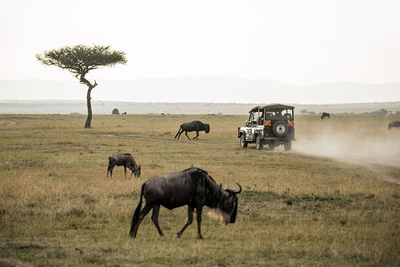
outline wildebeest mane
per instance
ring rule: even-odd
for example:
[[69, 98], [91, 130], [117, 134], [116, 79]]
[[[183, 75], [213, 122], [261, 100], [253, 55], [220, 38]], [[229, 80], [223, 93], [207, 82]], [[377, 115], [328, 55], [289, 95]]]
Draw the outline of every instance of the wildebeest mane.
[[193, 171], [197, 170], [202, 172], [206, 174], [208, 174], [207, 171], [204, 170], [200, 168], [194, 167], [190, 167], [192, 168], [188, 168], [182, 171], [182, 172], [186, 172], [191, 170], [195, 170]]
[[217, 184], [213, 178], [207, 173], [208, 172], [200, 168], [192, 167], [193, 168], [189, 168], [181, 172], [187, 172], [191, 171], [196, 172], [196, 171], [200, 173], [202, 173], [208, 176], [209, 179], [216, 184]]
[[209, 197], [208, 199], [214, 200], [207, 203], [207, 206], [212, 207], [216, 207], [218, 204], [222, 194], [223, 194], [223, 191], [225, 191], [229, 192], [229, 189], [227, 190], [223, 190], [208, 173], [204, 170], [199, 168], [190, 168], [183, 171], [184, 172], [188, 173], [187, 172], [191, 173], [191, 179], [196, 180], [196, 181], [192, 183], [197, 187], [201, 185], [203, 185], [198, 190]]

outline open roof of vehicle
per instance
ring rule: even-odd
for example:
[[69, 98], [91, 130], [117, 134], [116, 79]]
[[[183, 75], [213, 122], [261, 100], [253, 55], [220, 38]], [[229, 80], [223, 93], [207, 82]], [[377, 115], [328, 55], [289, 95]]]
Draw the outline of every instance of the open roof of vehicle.
[[270, 105], [261, 106], [257, 106], [252, 108], [248, 113], [260, 110], [273, 111], [280, 111], [288, 109], [293, 109], [296, 107], [287, 105], [279, 104], [268, 104]]

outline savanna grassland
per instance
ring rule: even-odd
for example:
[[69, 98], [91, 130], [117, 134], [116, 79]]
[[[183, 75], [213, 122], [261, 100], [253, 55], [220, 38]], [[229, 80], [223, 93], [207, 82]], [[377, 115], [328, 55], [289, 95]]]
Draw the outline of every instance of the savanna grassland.
[[[377, 147], [383, 147], [388, 158], [399, 157], [400, 131], [387, 131], [387, 123], [399, 117], [345, 116], [323, 121], [317, 116], [297, 116], [295, 124], [297, 139], [293, 144], [293, 151], [285, 152], [281, 146], [274, 150], [257, 151], [253, 145], [241, 150], [237, 136], [237, 127], [243, 124], [246, 116], [209, 115], [94, 115], [91, 129], [84, 129], [85, 115], [0, 115], [0, 266], [119, 266], [392, 266], [398, 266], [400, 262], [400, 166], [368, 163], [362, 164], [343, 158], [339, 161], [329, 158], [330, 154], [360, 156], [350, 151], [360, 151], [375, 158], [380, 158]], [[225, 188], [236, 188], [236, 181], [242, 185], [243, 191], [239, 196], [239, 208], [236, 223], [224, 226], [204, 214], [202, 228], [203, 239], [198, 241], [195, 221], [178, 240], [175, 235], [187, 221], [187, 208], [181, 208], [171, 211], [161, 208], [159, 221], [166, 237], [160, 238], [149, 215], [143, 220], [136, 239], [129, 238], [130, 221], [139, 199], [140, 186], [146, 180], [155, 175], [184, 170], [193, 166], [203, 168]], [[117, 153], [131, 153], [142, 167], [142, 178], [124, 178], [123, 167], [115, 167], [112, 179], [106, 177], [109, 155]], [[179, 140], [173, 140], [180, 124], [197, 119], [211, 125], [210, 134], [201, 133], [198, 141], [189, 141], [183, 134]]]

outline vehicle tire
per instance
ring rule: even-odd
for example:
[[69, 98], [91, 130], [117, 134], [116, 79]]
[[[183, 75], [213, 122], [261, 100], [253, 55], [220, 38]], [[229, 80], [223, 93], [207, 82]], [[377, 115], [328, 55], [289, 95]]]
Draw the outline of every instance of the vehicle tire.
[[243, 148], [247, 148], [248, 143], [245, 141], [245, 136], [243, 133], [240, 138], [240, 147]]
[[286, 122], [284, 121], [279, 121], [275, 122], [272, 128], [274, 134], [278, 137], [285, 137], [288, 132], [288, 127]]
[[292, 147], [292, 141], [291, 140], [284, 143], [284, 147], [285, 151], [290, 151]]
[[262, 150], [263, 148], [263, 144], [261, 139], [259, 135], [256, 137], [256, 149], [258, 150]]

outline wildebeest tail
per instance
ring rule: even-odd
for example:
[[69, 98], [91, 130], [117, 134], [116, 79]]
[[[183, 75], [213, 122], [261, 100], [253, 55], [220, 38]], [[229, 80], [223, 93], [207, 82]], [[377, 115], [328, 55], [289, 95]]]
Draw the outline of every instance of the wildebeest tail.
[[109, 158], [109, 162], [107, 172], [107, 178], [109, 173], [110, 172], [111, 166], [111, 155]]
[[182, 127], [181, 125], [174, 139], [178, 138], [177, 137], [180, 133], [182, 129]]
[[133, 237], [134, 232], [134, 228], [139, 222], [139, 216], [142, 204], [142, 201], [144, 189], [145, 183], [143, 183], [141, 190], [140, 199], [139, 203], [136, 209], [132, 218], [131, 226], [130, 231], [130, 236]]

